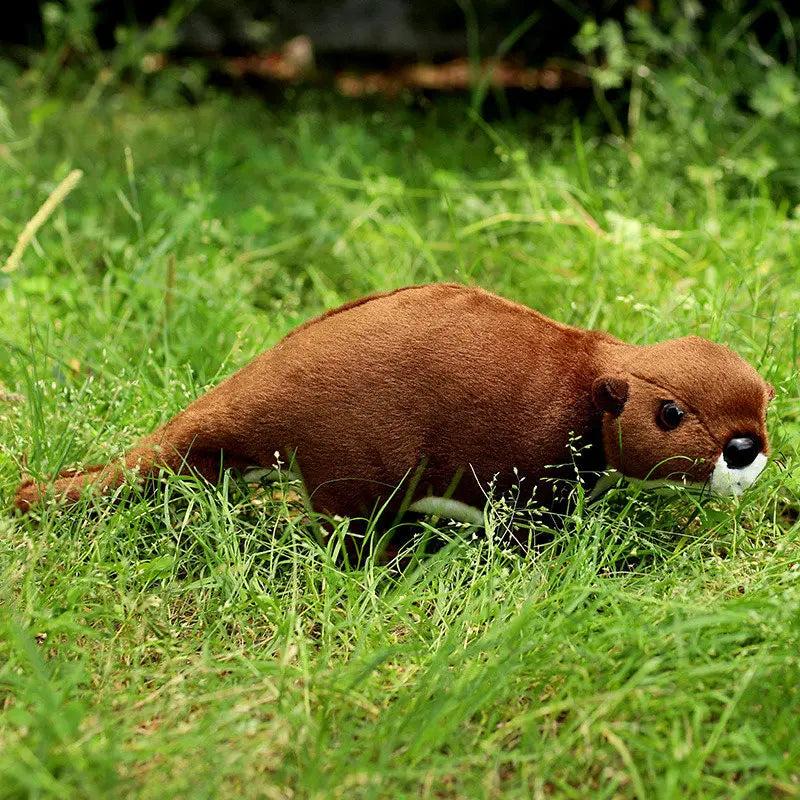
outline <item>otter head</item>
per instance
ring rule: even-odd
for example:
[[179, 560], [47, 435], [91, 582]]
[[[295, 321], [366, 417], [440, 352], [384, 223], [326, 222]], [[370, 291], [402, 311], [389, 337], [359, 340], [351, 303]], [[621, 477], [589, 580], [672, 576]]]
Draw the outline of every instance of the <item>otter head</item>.
[[594, 381], [592, 388], [593, 402], [603, 413], [603, 444], [608, 465], [629, 478], [709, 485], [712, 491], [722, 494], [739, 494], [753, 483], [766, 464], [769, 449], [766, 426], [766, 409], [775, 391], [749, 364], [726, 347], [698, 337], [686, 337], [650, 346], [616, 348], [609, 370]]

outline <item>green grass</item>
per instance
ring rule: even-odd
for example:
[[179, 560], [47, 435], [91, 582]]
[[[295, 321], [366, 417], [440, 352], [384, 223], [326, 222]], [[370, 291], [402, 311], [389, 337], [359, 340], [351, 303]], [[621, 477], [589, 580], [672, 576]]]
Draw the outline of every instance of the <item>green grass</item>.
[[[794, 165], [783, 166], [781, 185], [719, 167], [732, 157], [720, 141], [691, 146], [664, 120], [644, 117], [631, 142], [618, 141], [559, 105], [493, 127], [471, 121], [463, 103], [440, 102], [425, 110], [345, 102], [308, 91], [275, 108], [253, 99], [210, 96], [195, 107], [161, 105], [122, 91], [86, 101], [49, 96], [17, 83], [0, 95], [11, 120], [0, 149], [0, 259], [58, 181], [75, 167], [86, 175], [29, 247], [18, 270], [0, 276], [0, 383], [26, 400], [0, 405], [0, 490], [8, 508], [23, 460], [35, 475], [117, 454], [308, 316], [370, 291], [436, 279], [483, 285], [569, 323], [601, 328], [639, 344], [694, 332], [727, 343], [756, 365], [778, 390], [769, 419], [775, 457], [758, 484], [739, 501], [656, 497], [624, 488], [575, 513], [552, 542], [528, 554], [504, 549], [502, 512], [493, 513], [487, 535], [472, 537], [457, 527], [419, 525], [404, 570], [368, 552], [351, 564], [338, 533], [322, 544], [281, 498], [252, 498], [230, 480], [212, 493], [190, 480], [170, 480], [156, 495], [92, 513], [45, 511], [41, 520], [0, 519], [0, 794], [4, 797], [692, 797], [792, 797], [800, 794], [800, 577], [797, 368], [800, 295], [800, 219], [785, 187]], [[431, 537], [445, 546], [425, 553]]]

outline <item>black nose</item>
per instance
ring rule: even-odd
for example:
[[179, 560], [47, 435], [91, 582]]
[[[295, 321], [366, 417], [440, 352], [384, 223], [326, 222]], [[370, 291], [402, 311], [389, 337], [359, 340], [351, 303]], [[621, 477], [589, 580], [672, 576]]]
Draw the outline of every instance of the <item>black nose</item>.
[[751, 436], [741, 436], [730, 439], [723, 449], [723, 456], [726, 463], [731, 469], [737, 469], [746, 467], [753, 463], [761, 448], [761, 442], [757, 437]]

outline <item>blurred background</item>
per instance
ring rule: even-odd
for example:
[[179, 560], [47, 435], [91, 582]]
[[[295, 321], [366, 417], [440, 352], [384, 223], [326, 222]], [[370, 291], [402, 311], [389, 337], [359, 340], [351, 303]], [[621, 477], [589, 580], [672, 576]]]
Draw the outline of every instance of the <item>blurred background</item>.
[[[724, 66], [719, 77], [746, 107], [754, 69], [796, 64], [798, 21], [781, 2], [737, 0], [706, 4], [691, 0], [609, 0], [593, 3], [577, 0], [532, 3], [519, 0], [277, 0], [268, 3], [251, 0], [52, 0], [27, 3], [5, 19], [0, 35], [4, 56], [20, 66], [42, 68], [46, 80], [66, 66], [107, 66], [106, 82], [117, 76], [151, 83], [156, 75], [190, 98], [198, 99], [207, 85], [254, 86], [267, 90], [271, 84], [311, 83], [329, 85], [344, 95], [397, 95], [468, 90], [504, 113], [532, 102], [532, 94], [543, 91], [571, 92], [586, 99], [601, 92], [600, 111], [610, 121], [607, 99], [613, 104], [649, 77], [641, 65], [676, 65], [698, 50], [715, 59], [745, 49], [750, 57]], [[795, 82], [779, 72], [771, 78], [773, 114], [796, 102]]]

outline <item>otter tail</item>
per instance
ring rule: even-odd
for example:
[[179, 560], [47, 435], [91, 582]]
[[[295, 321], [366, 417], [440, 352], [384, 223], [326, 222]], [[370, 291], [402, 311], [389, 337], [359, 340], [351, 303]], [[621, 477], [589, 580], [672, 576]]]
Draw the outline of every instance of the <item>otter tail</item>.
[[23, 480], [16, 491], [14, 503], [17, 510], [24, 513], [52, 501], [68, 505], [74, 504], [85, 494], [91, 492], [102, 495], [108, 495], [128, 481], [139, 484], [164, 472], [183, 473], [196, 472], [211, 482], [216, 483], [224, 460], [224, 466], [246, 467], [249, 462], [247, 457], [218, 436], [209, 435], [200, 410], [190, 407], [154, 433], [143, 440], [118, 461], [88, 467], [81, 470], [64, 470], [50, 480], [41, 482], [29, 478]]

